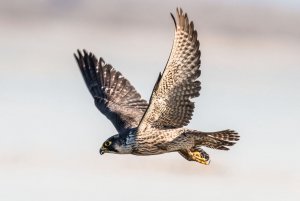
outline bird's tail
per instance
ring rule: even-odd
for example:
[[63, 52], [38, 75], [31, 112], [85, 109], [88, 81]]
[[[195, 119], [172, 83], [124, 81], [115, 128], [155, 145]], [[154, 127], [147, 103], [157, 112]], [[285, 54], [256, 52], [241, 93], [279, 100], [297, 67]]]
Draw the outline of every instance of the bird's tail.
[[238, 133], [232, 130], [222, 130], [224, 131], [212, 132], [201, 132], [197, 131], [192, 134], [195, 134], [196, 136], [195, 144], [197, 145], [204, 146], [215, 149], [224, 150], [229, 150], [228, 146], [232, 146], [238, 141], [240, 136], [239, 137]]

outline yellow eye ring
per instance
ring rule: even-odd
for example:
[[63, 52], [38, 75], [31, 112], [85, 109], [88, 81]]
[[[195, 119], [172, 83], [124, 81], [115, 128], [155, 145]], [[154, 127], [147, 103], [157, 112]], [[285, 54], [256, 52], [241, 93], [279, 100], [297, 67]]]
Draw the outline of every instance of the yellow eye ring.
[[105, 147], [109, 147], [107, 146], [111, 145], [112, 142], [110, 141], [106, 141], [104, 144]]

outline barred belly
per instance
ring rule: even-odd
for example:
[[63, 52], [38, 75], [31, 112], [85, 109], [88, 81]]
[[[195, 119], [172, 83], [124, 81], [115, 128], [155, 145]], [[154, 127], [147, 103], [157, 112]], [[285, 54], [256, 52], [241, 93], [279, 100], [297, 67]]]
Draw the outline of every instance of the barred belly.
[[165, 129], [161, 130], [155, 129], [145, 130], [142, 134], [137, 136], [136, 139], [135, 145], [132, 154], [139, 155], [152, 155], [161, 154], [169, 152], [177, 151], [183, 148], [190, 147], [194, 144], [194, 140], [189, 136], [184, 134], [185, 129], [181, 128], [177, 129]]

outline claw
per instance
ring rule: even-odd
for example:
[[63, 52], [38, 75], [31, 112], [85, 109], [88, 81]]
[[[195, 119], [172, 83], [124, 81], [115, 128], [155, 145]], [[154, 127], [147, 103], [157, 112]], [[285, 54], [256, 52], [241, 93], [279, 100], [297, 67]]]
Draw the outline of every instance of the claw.
[[194, 151], [193, 153], [192, 151], [192, 156], [194, 160], [200, 163], [205, 165], [209, 165], [210, 162], [211, 161], [199, 152], [198, 151]]

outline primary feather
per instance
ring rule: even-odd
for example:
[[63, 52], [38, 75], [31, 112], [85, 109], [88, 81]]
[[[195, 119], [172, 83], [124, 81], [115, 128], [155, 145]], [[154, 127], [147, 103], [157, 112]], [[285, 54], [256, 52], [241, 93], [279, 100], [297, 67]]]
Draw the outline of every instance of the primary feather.
[[189, 22], [187, 14], [184, 14], [182, 10], [177, 10], [177, 24], [175, 20], [175, 36], [172, 49], [166, 66], [162, 75], [158, 79], [151, 96], [149, 108], [147, 110], [140, 125], [140, 130], [144, 127], [150, 126], [157, 128], [179, 128], [188, 124], [192, 116], [194, 108], [194, 103], [189, 99], [199, 96], [199, 92], [201, 88], [200, 81], [196, 80], [200, 75], [200, 57], [199, 42], [197, 38], [197, 32], [194, 28], [193, 22]]
[[109, 64], [105, 64], [104, 60], [101, 57], [99, 60], [91, 53], [87, 53], [84, 49], [83, 54], [78, 49], [78, 55], [74, 55], [76, 59], [81, 72], [85, 82], [90, 92], [94, 99], [96, 107], [112, 122], [115, 127], [120, 133], [127, 129], [136, 127], [139, 123], [143, 114], [148, 106], [147, 101], [142, 99], [140, 95], [125, 77], [123, 77], [121, 73], [117, 71]]

